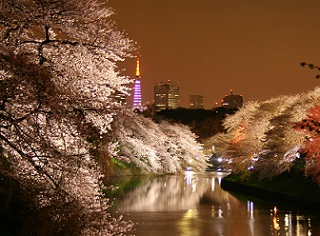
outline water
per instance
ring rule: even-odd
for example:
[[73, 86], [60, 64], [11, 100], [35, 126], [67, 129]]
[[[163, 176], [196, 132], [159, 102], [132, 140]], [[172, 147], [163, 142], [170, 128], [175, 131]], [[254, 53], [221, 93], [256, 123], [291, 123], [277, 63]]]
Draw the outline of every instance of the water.
[[109, 193], [114, 199], [114, 203], [113, 210], [115, 215], [123, 215], [125, 219], [129, 219], [135, 222], [135, 235], [140, 236], [242, 236], [260, 236], [269, 235], [302, 236], [320, 235], [320, 219], [318, 214], [314, 212], [312, 213], [286, 206], [278, 206], [276, 202], [270, 203], [246, 197], [241, 195], [237, 196], [231, 194], [220, 187], [221, 180], [224, 176], [218, 173], [194, 174], [190, 173], [185, 175], [172, 175], [156, 177], [134, 177], [122, 179], [114, 179], [112, 184], [116, 187], [114, 191]]

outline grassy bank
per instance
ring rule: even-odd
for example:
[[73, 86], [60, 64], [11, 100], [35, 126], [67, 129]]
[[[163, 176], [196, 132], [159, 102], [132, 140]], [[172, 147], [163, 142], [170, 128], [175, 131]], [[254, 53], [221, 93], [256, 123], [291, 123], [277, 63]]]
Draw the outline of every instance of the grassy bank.
[[132, 163], [121, 162], [115, 158], [111, 158], [113, 169], [111, 176], [125, 176], [136, 175], [140, 175], [142, 172], [141, 168], [139, 168], [136, 164]]
[[222, 179], [221, 187], [228, 191], [238, 193], [245, 194], [253, 197], [284, 204], [313, 209], [320, 210], [320, 187], [309, 177], [305, 177], [300, 171], [290, 171], [292, 172], [287, 172], [269, 179], [264, 179], [260, 180], [257, 174], [250, 175], [250, 179], [242, 180], [240, 174], [232, 174]]

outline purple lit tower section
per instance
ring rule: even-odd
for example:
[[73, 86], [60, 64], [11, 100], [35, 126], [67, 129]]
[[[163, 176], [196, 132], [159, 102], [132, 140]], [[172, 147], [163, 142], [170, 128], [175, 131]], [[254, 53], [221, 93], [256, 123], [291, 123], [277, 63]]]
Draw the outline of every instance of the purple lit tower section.
[[133, 108], [142, 111], [142, 104], [141, 87], [141, 82], [140, 77], [141, 79], [140, 72], [140, 59], [141, 58], [137, 57], [136, 64], [136, 79], [135, 77], [133, 92], [134, 92], [133, 97]]

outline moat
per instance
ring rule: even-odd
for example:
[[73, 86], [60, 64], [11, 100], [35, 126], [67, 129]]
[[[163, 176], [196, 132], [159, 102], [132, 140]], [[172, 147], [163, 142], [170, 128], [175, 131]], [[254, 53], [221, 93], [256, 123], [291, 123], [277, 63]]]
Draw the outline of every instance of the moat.
[[136, 228], [135, 235], [165, 236], [206, 236], [211, 235], [218, 236], [231, 236], [235, 235], [242, 236], [286, 235], [290, 236], [315, 235], [320, 235], [320, 214], [291, 206], [278, 206], [277, 202], [268, 202], [255, 199], [242, 195], [234, 195], [224, 190], [220, 187], [221, 179], [226, 175], [221, 173], [211, 173], [197, 174], [190, 172], [183, 175], [170, 175], [155, 177], [136, 177], [114, 178], [112, 184], [115, 188], [117, 193], [113, 200], [113, 209], [114, 214], [120, 214], [136, 223], [135, 228]]

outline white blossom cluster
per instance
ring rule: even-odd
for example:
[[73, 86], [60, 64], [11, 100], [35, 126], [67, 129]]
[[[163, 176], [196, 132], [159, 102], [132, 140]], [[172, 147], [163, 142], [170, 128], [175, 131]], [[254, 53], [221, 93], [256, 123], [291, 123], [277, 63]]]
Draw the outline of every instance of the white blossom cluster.
[[[109, 150], [102, 150], [104, 137], [110, 133], [110, 126], [119, 104], [111, 95], [117, 92], [125, 94], [128, 92], [127, 84], [131, 81], [119, 75], [116, 64], [128, 57], [133, 49], [131, 41], [115, 29], [114, 23], [109, 20], [112, 10], [99, 1], [71, 0], [54, 1], [46, 0], [0, 0], [0, 143], [0, 153], [1, 163], [8, 163], [5, 167], [1, 165], [0, 175], [18, 182], [21, 188], [32, 195], [35, 207], [40, 212], [51, 209], [48, 219], [53, 222], [51, 226], [66, 219], [78, 226], [78, 235], [120, 235], [129, 234], [133, 224], [117, 219], [113, 219], [107, 211], [108, 203], [101, 193], [102, 184], [101, 179], [102, 173], [98, 154]], [[72, 228], [71, 224], [65, 226], [65, 231]]]
[[320, 103], [320, 88], [315, 88], [314, 90], [304, 93], [293, 95], [275, 97], [265, 101], [247, 102], [236, 114], [228, 116], [224, 121], [224, 126], [227, 131], [226, 133], [216, 135], [208, 140], [209, 144], [214, 145], [217, 152], [230, 161], [234, 171], [240, 171], [255, 170], [260, 172], [261, 177], [276, 175], [281, 173], [290, 168], [295, 160], [301, 156], [299, 152], [304, 145], [306, 138], [304, 133], [299, 131], [294, 125], [306, 118], [308, 109], [312, 108]]
[[118, 114], [115, 120], [114, 125], [116, 130], [115, 134], [117, 142], [117, 156], [123, 157], [136, 164], [144, 172], [150, 172], [158, 174], [165, 173], [173, 173], [185, 171], [189, 167], [193, 168], [194, 171], [203, 171], [206, 166], [205, 157], [196, 140], [196, 136], [192, 133], [188, 127], [177, 124], [171, 124], [164, 121], [158, 124], [149, 119], [125, 109], [123, 112]]

